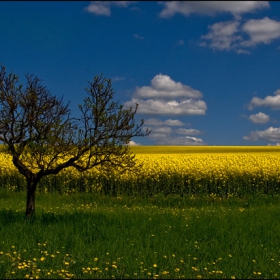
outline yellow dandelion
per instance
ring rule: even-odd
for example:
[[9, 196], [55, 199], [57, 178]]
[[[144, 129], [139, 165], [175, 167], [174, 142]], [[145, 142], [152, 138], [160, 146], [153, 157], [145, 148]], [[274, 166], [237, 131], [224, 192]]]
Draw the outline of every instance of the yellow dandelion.
[[194, 267], [192, 267], [192, 270], [197, 271], [198, 271], [198, 268]]

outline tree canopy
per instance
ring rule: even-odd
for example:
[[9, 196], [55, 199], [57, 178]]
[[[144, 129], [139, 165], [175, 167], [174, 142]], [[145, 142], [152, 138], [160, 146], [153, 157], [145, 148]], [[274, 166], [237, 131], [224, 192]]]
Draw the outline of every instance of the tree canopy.
[[6, 68], [1, 65], [0, 74], [0, 139], [7, 148], [7, 152], [11, 154], [13, 163], [22, 175], [27, 179], [27, 196], [26, 215], [30, 217], [35, 211], [35, 192], [40, 179], [44, 176], [55, 174], [68, 167], [73, 167], [82, 172], [86, 171], [96, 166], [100, 166], [105, 170], [112, 168], [119, 170], [132, 170], [136, 164], [135, 156], [130, 151], [129, 143], [132, 137], [149, 136], [150, 130], [142, 131], [143, 119], [139, 124], [135, 124], [135, 116], [138, 106], [127, 108], [113, 100], [114, 94], [110, 79], [104, 78], [102, 74], [94, 77], [93, 81], [88, 82], [86, 89], [86, 96], [79, 107], [80, 117], [72, 116], [69, 107], [70, 103], [64, 104], [63, 98], [59, 98], [51, 94], [39, 78], [33, 75], [26, 74], [26, 85], [20, 84], [19, 79], [15, 74], [6, 72]]

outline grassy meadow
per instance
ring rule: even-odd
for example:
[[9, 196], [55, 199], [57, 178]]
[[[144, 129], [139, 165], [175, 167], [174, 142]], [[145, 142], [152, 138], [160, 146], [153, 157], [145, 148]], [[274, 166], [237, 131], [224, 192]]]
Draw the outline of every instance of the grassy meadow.
[[280, 278], [280, 225], [279, 221], [280, 205], [279, 187], [280, 183], [280, 147], [131, 147], [143, 167], [140, 173], [106, 174], [97, 169], [88, 174], [82, 175], [70, 169], [56, 176], [51, 176], [40, 183], [36, 199], [36, 216], [30, 220], [26, 220], [24, 216], [26, 194], [24, 178], [13, 168], [8, 155], [1, 153], [0, 224], [0, 278], [50, 279], [57, 278], [103, 278], [168, 279], [191, 278], [195, 279], [218, 278], [236, 279], [241, 278]]

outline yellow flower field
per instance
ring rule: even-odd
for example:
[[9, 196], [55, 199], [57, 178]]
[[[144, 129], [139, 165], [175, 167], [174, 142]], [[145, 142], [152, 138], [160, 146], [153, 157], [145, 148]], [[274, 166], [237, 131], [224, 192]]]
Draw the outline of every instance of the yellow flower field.
[[[274, 146], [260, 147], [208, 147], [132, 147], [132, 152], [134, 152], [138, 161], [142, 166], [141, 171], [135, 173], [129, 172], [122, 174], [111, 172], [107, 174], [102, 173], [102, 170], [94, 169], [84, 176], [75, 170], [71, 168], [65, 170], [58, 175], [45, 178], [41, 184], [41, 190], [48, 191], [59, 189], [68, 193], [80, 191], [87, 191], [94, 192], [98, 191], [115, 194], [122, 193], [149, 195], [162, 192], [166, 195], [172, 193], [181, 195], [202, 193], [211, 194], [221, 194], [225, 195], [256, 191], [260, 191], [266, 193], [277, 193], [279, 188], [280, 180], [280, 148]], [[10, 174], [14, 177], [20, 176], [13, 165], [9, 155], [1, 153], [0, 158], [2, 163], [1, 168], [1, 177]], [[10, 183], [10, 187], [17, 188], [14, 183]]]

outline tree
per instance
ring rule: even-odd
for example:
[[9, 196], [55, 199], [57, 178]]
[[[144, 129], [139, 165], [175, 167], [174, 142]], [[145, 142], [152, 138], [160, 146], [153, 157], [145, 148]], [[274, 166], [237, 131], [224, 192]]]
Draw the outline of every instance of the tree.
[[35, 212], [35, 194], [38, 183], [42, 177], [58, 173], [65, 168], [73, 167], [82, 172], [86, 171], [96, 166], [100, 166], [105, 170], [112, 168], [120, 170], [132, 170], [136, 164], [135, 156], [131, 152], [128, 143], [133, 136], [148, 136], [151, 131], [142, 132], [143, 119], [137, 126], [134, 119], [139, 104], [127, 109], [112, 100], [114, 94], [111, 84], [111, 80], [104, 78], [102, 74], [94, 77], [93, 81], [88, 83], [86, 94], [83, 105], [78, 105], [81, 114], [79, 118], [72, 118], [68, 103], [63, 105], [63, 98], [58, 98], [50, 93], [42, 84], [40, 79], [33, 75], [25, 74], [27, 82], [25, 88], [19, 82], [19, 78], [13, 73], [7, 74], [5, 67], [1, 65], [0, 78], [0, 139], [7, 148], [7, 152], [11, 154], [13, 163], [20, 173], [26, 178], [27, 186], [26, 217], [32, 216]]

